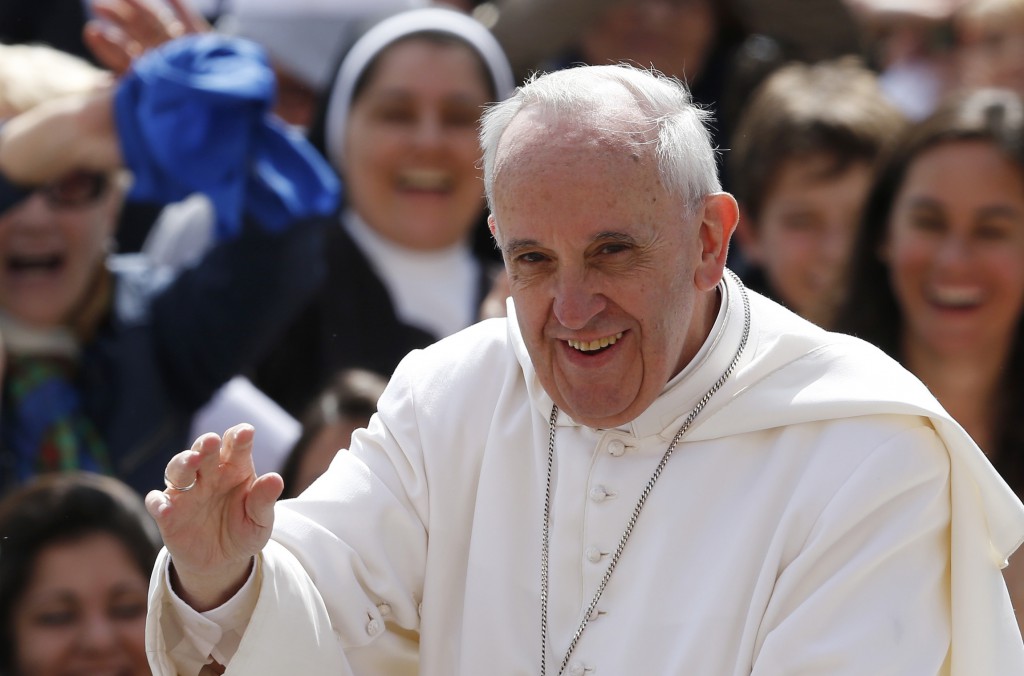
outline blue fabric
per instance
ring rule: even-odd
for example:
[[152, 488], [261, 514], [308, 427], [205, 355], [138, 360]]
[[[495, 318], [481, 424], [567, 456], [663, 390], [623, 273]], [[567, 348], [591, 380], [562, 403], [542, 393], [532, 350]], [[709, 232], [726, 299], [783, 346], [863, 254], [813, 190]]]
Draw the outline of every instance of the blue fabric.
[[325, 161], [298, 133], [289, 130], [269, 113], [275, 93], [274, 75], [262, 48], [250, 41], [212, 33], [186, 36], [165, 44], [139, 58], [120, 83], [115, 99], [115, 116], [125, 164], [135, 175], [130, 199], [155, 202], [172, 202], [198, 191], [209, 196], [217, 213], [217, 240], [231, 239], [239, 234], [244, 215], [249, 217], [273, 233], [298, 220], [325, 215], [336, 209], [340, 190], [336, 177]]

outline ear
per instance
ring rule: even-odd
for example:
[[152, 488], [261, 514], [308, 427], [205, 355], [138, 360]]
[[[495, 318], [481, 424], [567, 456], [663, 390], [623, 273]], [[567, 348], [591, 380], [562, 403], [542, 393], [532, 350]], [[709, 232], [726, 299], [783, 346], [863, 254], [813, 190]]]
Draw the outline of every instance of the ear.
[[739, 219], [736, 230], [736, 238], [740, 251], [744, 258], [756, 264], [760, 264], [761, 254], [760, 242], [757, 225], [749, 212], [740, 204], [739, 211]]
[[703, 291], [710, 291], [716, 287], [724, 274], [729, 242], [736, 228], [739, 217], [738, 205], [730, 193], [720, 192], [705, 197], [702, 221], [699, 230], [701, 249], [701, 258], [694, 274], [694, 281], [697, 288]]

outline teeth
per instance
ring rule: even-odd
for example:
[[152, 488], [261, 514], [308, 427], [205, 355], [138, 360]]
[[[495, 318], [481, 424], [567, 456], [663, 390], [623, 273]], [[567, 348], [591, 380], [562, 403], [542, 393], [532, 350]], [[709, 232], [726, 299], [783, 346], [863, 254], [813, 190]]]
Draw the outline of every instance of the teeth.
[[931, 294], [934, 301], [944, 305], [961, 306], [973, 305], [979, 303], [981, 299], [981, 291], [976, 288], [968, 287], [942, 287], [933, 289]]
[[606, 337], [591, 341], [566, 340], [569, 346], [577, 350], [585, 352], [589, 351], [593, 351], [607, 347], [614, 344], [622, 337], [623, 333], [619, 332], [613, 336]]
[[402, 172], [399, 178], [399, 182], [402, 187], [419, 190], [445, 190], [449, 188], [451, 180], [448, 172], [438, 170], [422, 169], [413, 169]]

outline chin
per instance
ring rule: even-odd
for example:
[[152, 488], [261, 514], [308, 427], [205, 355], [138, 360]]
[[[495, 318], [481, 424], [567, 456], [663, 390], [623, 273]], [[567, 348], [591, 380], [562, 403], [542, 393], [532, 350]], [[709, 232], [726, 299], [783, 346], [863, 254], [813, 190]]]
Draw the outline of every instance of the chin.
[[568, 405], [564, 407], [559, 404], [559, 408], [566, 412], [574, 421], [592, 428], [608, 428], [617, 427], [633, 420], [639, 414], [633, 412], [632, 407], [606, 406], [601, 407], [589, 406], [572, 407]]

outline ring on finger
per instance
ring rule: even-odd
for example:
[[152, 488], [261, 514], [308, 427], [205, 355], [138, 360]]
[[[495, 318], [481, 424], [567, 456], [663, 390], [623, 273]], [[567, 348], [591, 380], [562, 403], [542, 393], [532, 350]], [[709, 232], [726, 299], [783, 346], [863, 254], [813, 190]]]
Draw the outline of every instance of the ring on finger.
[[181, 492], [186, 492], [192, 490], [196, 485], [199, 476], [193, 478], [192, 482], [185, 486], [180, 486], [173, 483], [170, 479], [165, 470], [164, 476], [164, 480], [166, 487]]

